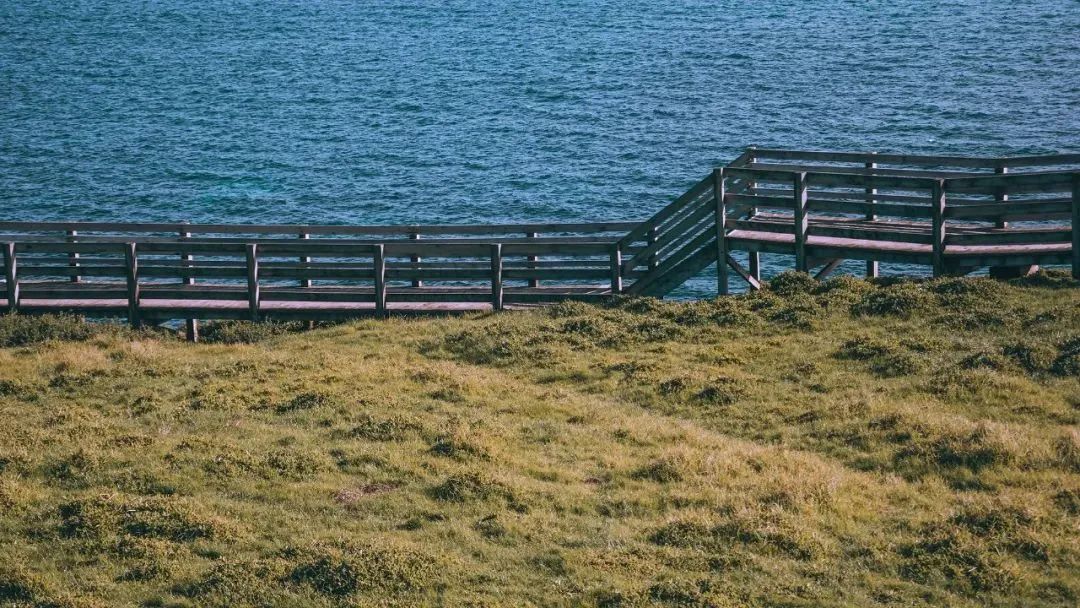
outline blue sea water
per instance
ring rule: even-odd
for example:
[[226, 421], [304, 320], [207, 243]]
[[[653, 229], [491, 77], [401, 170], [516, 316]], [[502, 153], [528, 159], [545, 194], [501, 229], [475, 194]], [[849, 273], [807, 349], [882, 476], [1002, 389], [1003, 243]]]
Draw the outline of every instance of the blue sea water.
[[[8, 0], [0, 4], [0, 218], [28, 220], [48, 219], [348, 223], [563, 221], [644, 218], [751, 144], [780, 147], [998, 155], [1080, 151], [1080, 4], [1075, 0], [812, 0], [794, 1], [592, 0], [262, 1]], [[692, 282], [683, 294], [708, 293], [713, 282], [706, 277]]]

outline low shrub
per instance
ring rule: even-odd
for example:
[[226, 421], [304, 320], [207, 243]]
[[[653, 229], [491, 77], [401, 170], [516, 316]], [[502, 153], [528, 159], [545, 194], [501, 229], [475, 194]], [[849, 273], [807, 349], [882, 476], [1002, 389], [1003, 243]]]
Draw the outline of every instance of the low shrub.
[[770, 291], [782, 297], [787, 297], [799, 294], [809, 294], [814, 292], [820, 285], [815, 279], [805, 272], [792, 271], [788, 270], [780, 273], [767, 282], [767, 286]]
[[659, 459], [650, 462], [632, 472], [631, 477], [635, 479], [652, 481], [658, 483], [668, 483], [681, 481], [683, 476], [678, 463], [669, 459]]
[[204, 324], [200, 329], [199, 339], [203, 342], [211, 344], [254, 344], [286, 334], [300, 332], [306, 330], [308, 326], [303, 322], [275, 322], [269, 321], [257, 322], [233, 320], [217, 321]]
[[932, 294], [916, 283], [904, 281], [868, 292], [857, 302], [851, 308], [852, 313], [858, 316], [889, 316], [905, 318], [909, 318], [917, 313], [931, 311], [934, 304], [934, 298]]
[[305, 392], [297, 395], [285, 402], [279, 404], [274, 408], [276, 413], [283, 414], [298, 411], [310, 410], [328, 406], [333, 403], [333, 399], [327, 394], [319, 392]]
[[1056, 357], [1050, 365], [1050, 371], [1055, 374], [1061, 376], [1073, 376], [1080, 377], [1080, 335], [1075, 335], [1059, 344], [1059, 351]]
[[382, 442], [397, 441], [404, 440], [413, 433], [424, 430], [422, 425], [415, 420], [404, 416], [394, 416], [386, 418], [376, 418], [368, 414], [363, 414], [359, 418], [357, 423], [350, 429], [344, 432], [335, 433], [336, 436]]
[[97, 335], [110, 332], [120, 332], [124, 330], [117, 325], [87, 323], [83, 317], [65, 314], [33, 316], [16, 314], [0, 315], [0, 346], [5, 348], [26, 346], [49, 341], [85, 341]]
[[417, 591], [429, 584], [435, 577], [436, 565], [431, 558], [409, 550], [361, 546], [342, 549], [325, 547], [319, 547], [308, 551], [299, 565], [292, 569], [285, 578], [287, 582], [308, 587], [322, 595], [333, 597], [342, 597], [364, 592], [378, 592], [384, 594], [397, 594]]
[[452, 474], [439, 484], [431, 488], [429, 492], [430, 496], [438, 501], [460, 503], [477, 500], [482, 500], [497, 496], [503, 496], [507, 494], [506, 490], [499, 484], [475, 472]]
[[730, 405], [749, 394], [747, 389], [738, 379], [727, 377], [717, 377], [708, 382], [695, 396], [697, 400], [703, 403], [715, 405]]

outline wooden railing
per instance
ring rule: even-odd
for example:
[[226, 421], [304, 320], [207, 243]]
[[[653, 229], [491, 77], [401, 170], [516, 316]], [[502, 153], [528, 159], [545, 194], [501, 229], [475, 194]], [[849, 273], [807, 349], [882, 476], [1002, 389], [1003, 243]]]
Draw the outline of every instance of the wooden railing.
[[[1080, 276], [1080, 154], [1000, 158], [814, 152], [749, 148], [732, 163], [711, 173], [649, 219], [631, 222], [411, 226], [249, 225], [154, 223], [0, 222], [4, 274], [3, 303], [10, 310], [38, 312], [68, 309], [87, 314], [125, 315], [132, 321], [184, 318], [337, 318], [356, 315], [482, 307], [497, 310], [507, 305], [607, 297], [619, 293], [662, 296], [717, 261], [718, 293], [727, 294], [730, 272], [760, 289], [760, 253], [792, 254], [795, 268], [826, 277], [844, 260], [865, 260], [867, 275], [876, 276], [879, 262], [924, 263], [937, 275], [965, 273], [980, 267], [1014, 268], [1066, 263]], [[732, 251], [745, 252], [745, 263], [737, 260]]]
[[402, 312], [440, 309], [438, 305], [482, 303], [497, 311], [508, 304], [599, 298], [621, 290], [618, 238], [638, 222], [470, 226], [454, 225], [422, 226], [196, 225], [186, 224], [35, 223], [2, 222], [0, 228], [5, 275], [4, 296], [7, 309], [37, 312], [70, 308], [88, 314], [125, 315], [134, 323], [169, 318], [333, 318], [363, 314], [385, 314], [397, 305]]
[[[715, 181], [713, 175], [709, 175], [690, 188], [686, 193], [626, 234], [618, 243], [625, 250], [637, 249], [636, 255], [625, 256], [621, 268], [624, 279], [634, 282], [626, 290], [633, 294], [661, 296], [701, 271], [716, 259], [717, 209], [715, 202]], [[751, 185], [741, 180], [732, 180], [729, 188], [736, 192], [745, 192]], [[742, 166], [752, 161], [748, 150], [728, 166]]]
[[[1077, 192], [1080, 166], [1079, 154], [988, 159], [946, 157], [765, 150], [753, 150], [754, 162], [716, 171], [722, 183], [753, 182], [755, 187], [742, 193], [726, 191], [719, 202], [725, 223], [723, 249], [795, 254], [795, 268], [805, 271], [822, 264], [825, 275], [844, 259], [868, 259], [868, 274], [876, 274], [878, 261], [931, 265], [934, 275], [967, 273], [977, 268], [1069, 264], [1080, 279], [1080, 247], [1074, 227], [1080, 223], [1080, 196]], [[791, 236], [770, 238], [769, 233]]]

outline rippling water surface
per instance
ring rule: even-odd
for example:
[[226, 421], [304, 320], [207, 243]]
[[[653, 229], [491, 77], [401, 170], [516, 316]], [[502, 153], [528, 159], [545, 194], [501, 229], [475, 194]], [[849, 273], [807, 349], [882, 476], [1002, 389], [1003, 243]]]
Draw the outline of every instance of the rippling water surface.
[[[350, 223], [564, 221], [646, 217], [747, 145], [993, 155], [1080, 151], [1080, 4], [1075, 0], [734, 1], [706, 2], [663, 0], [460, 1], [102, 1], [21, 0], [0, 5], [0, 218], [45, 219]], [[693, 281], [684, 294], [706, 293], [710, 280]]]

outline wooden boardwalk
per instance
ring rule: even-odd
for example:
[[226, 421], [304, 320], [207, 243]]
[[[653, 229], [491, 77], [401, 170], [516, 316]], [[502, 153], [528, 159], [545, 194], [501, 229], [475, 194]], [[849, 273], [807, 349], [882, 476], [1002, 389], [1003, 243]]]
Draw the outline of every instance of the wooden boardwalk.
[[[864, 260], [867, 276], [876, 276], [880, 262], [930, 266], [934, 275], [961, 274], [988, 267], [998, 274], [1022, 273], [1036, 265], [1069, 265], [1080, 279], [1080, 274], [1080, 195], [1080, 154], [1005, 158], [978, 158], [749, 149], [727, 166], [715, 170], [653, 216], [645, 220], [582, 223], [404, 226], [256, 225], [198, 225], [176, 223], [0, 222], [3, 280], [0, 284], [0, 307], [28, 313], [67, 311], [93, 316], [124, 316], [133, 324], [186, 318], [193, 338], [196, 319], [335, 319], [367, 315], [448, 313], [526, 307], [568, 299], [597, 300], [620, 294], [663, 296], [717, 261], [718, 293], [726, 294], [731, 273], [760, 289], [760, 254], [788, 256], [794, 268], [825, 278], [845, 260]], [[737, 261], [732, 252], [745, 252], [745, 264]]]

